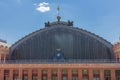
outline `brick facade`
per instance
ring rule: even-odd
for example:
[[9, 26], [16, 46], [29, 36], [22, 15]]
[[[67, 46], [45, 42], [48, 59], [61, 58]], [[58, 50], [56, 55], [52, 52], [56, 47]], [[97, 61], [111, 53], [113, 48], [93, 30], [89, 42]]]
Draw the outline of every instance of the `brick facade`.
[[[82, 77], [83, 77], [83, 73], [82, 70], [88, 70], [88, 76], [89, 80], [93, 80], [93, 79], [94, 78], [95, 78], [93, 71], [96, 70], [100, 71], [99, 72], [98, 74], [99, 74], [98, 78], [99, 78], [99, 80], [108, 80], [106, 79], [105, 79], [105, 75], [104, 75], [105, 70], [110, 70], [110, 80], [120, 80], [115, 78], [120, 76], [115, 76], [117, 75], [116, 71], [118, 70], [119, 72], [120, 68], [120, 64], [116, 63], [116, 64], [114, 63], [112, 64], [1, 64], [0, 67], [0, 78], [1, 78], [0, 80], [5, 80], [5, 76], [8, 75], [8, 80], [16, 80], [12, 78], [14, 78], [13, 76], [16, 74], [13, 74], [13, 71], [18, 70], [18, 79], [20, 80], [24, 80], [23, 77], [23, 73], [24, 75], [23, 71], [25, 70], [27, 71], [26, 76], [29, 78], [25, 80], [36, 80], [36, 79], [31, 79], [33, 78], [33, 74], [35, 74], [31, 71], [36, 70], [37, 72], [37, 76], [36, 76], [37, 80], [44, 80], [42, 77], [43, 77], [42, 72], [44, 70], [48, 71], [47, 72], [46, 75], [47, 73], [47, 79], [44, 79], [47, 80], [52, 80], [52, 70], [56, 70], [58, 75], [57, 76], [58, 79], [56, 80], [63, 80], [62, 71], [65, 70], [67, 71], [67, 80], [73, 80], [72, 70], [76, 70], [78, 72], [77, 75], [79, 76], [76, 76], [77, 80], [83, 80]], [[6, 70], [8, 70], [8, 74], [5, 73]], [[94, 79], [95, 80], [97, 80], [97, 79]]]
[[8, 59], [9, 51], [9, 46], [7, 46], [7, 43], [4, 43], [0, 42], [0, 62], [6, 62], [4, 61]]
[[118, 42], [113, 45], [113, 49], [115, 56], [116, 60], [119, 61], [120, 61], [120, 42]]

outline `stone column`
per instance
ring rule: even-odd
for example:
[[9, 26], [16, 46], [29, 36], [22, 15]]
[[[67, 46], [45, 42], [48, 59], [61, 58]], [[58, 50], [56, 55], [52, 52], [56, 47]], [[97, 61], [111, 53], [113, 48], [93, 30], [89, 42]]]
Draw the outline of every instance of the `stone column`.
[[68, 76], [68, 80], [72, 80], [72, 69], [68, 69], [68, 73], [67, 71]]
[[13, 80], [13, 69], [10, 69], [9, 75], [9, 79], [12, 80]]
[[42, 80], [42, 70], [40, 69], [38, 69], [38, 80]]
[[48, 69], [47, 77], [48, 79], [49, 80], [53, 79], [52, 78], [51, 74], [52, 76], [51, 72], [52, 73], [51, 69]]
[[0, 72], [0, 80], [4, 80], [4, 69], [1, 69]]
[[6, 61], [6, 57], [4, 53], [4, 63]]
[[81, 69], [78, 69], [78, 80], [83, 80], [82, 71]]
[[23, 74], [23, 72], [21, 68], [19, 70], [19, 80], [22, 80]]
[[100, 69], [100, 80], [104, 80], [104, 70], [102, 69]]
[[111, 69], [111, 80], [116, 80], [115, 71], [114, 69]]
[[28, 80], [32, 80], [32, 69], [28, 69]]
[[1, 61], [1, 53], [0, 55], [0, 63]]
[[58, 69], [58, 74], [57, 72], [58, 80], [62, 80], [62, 69]]
[[89, 71], [89, 80], [93, 80], [93, 70], [91, 69], [89, 69], [88, 73]]

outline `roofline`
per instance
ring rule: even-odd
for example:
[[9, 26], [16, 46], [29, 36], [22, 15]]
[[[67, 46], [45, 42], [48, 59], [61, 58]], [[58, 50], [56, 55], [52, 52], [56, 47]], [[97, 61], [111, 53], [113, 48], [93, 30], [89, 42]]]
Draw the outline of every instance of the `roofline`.
[[[46, 27], [42, 29], [37, 30], [31, 33], [20, 39], [11, 46], [11, 48], [13, 48], [17, 46], [21, 43], [29, 38], [30, 38], [35, 35], [41, 32], [48, 31], [46, 30], [52, 29], [56, 27], [63, 27], [61, 25], [69, 26], [67, 24], [67, 22], [61, 21], [60, 23], [56, 22], [53, 22], [49, 24], [53, 27], [48, 27], [50, 28]], [[71, 26], [69, 27], [65, 27], [68, 28], [73, 29], [77, 31], [81, 31], [82, 33], [87, 35], [91, 37], [96, 39], [106, 45], [110, 48], [112, 47], [112, 44], [105, 39], [95, 34], [81, 28]]]

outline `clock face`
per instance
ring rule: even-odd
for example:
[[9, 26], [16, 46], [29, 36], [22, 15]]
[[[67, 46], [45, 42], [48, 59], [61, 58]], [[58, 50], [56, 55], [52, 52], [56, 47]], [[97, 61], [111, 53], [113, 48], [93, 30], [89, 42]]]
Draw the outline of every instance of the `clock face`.
[[61, 56], [60, 55], [60, 53], [57, 53], [57, 57]]
[[61, 51], [57, 51], [54, 56], [53, 59], [56, 60], [64, 60], [64, 57]]

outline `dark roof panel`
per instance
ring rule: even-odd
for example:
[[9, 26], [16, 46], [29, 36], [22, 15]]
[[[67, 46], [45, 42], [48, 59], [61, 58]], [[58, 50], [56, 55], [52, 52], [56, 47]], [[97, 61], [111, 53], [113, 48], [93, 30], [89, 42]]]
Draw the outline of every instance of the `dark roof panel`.
[[[30, 34], [19, 40], [19, 41], [12, 45], [10, 54], [10, 58], [13, 59], [53, 59], [54, 55], [58, 53], [58, 52], [63, 55], [62, 59], [112, 59], [114, 58], [112, 48], [112, 44], [104, 39], [100, 37], [99, 36], [85, 30], [74, 27], [73, 28], [73, 24], [70, 24], [70, 22], [68, 26], [68, 22], [53, 22], [45, 25], [50, 27], [46, 27], [43, 29], [41, 29]], [[60, 49], [60, 51], [56, 51], [59, 49]]]

